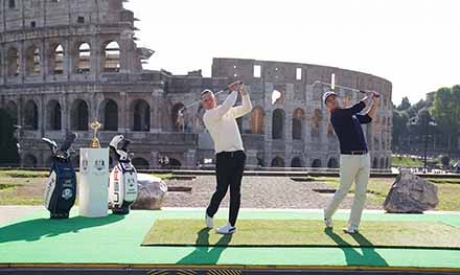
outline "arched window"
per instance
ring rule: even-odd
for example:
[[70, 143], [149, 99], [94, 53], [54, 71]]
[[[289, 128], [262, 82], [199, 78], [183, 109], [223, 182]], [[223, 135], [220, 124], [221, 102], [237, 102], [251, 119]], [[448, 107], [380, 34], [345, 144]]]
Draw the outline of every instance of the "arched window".
[[315, 109], [314, 112], [312, 119], [312, 128], [311, 133], [312, 137], [319, 137], [321, 132], [321, 124], [323, 117], [321, 110], [317, 109]]
[[149, 162], [143, 158], [137, 157], [138, 158], [134, 158], [132, 161], [133, 166], [137, 168], [138, 169], [148, 169], [149, 167]]
[[36, 104], [33, 100], [28, 100], [25, 105], [24, 110], [24, 128], [27, 130], [37, 130], [38, 128], [38, 108]]
[[13, 123], [17, 125], [18, 123], [18, 109], [17, 104], [13, 101], [9, 101], [6, 106], [6, 112], [10, 115], [14, 122]]
[[380, 160], [380, 167], [381, 169], [385, 169], [386, 168], [385, 163], [385, 158], [382, 157]]
[[302, 159], [299, 157], [294, 157], [291, 162], [291, 167], [302, 167], [304, 166], [303, 163]]
[[378, 168], [378, 159], [376, 158], [374, 158], [372, 164], [372, 168]]
[[284, 122], [285, 114], [283, 110], [281, 109], [277, 109], [273, 112], [272, 125], [272, 139], [283, 139], [284, 135]]
[[133, 120], [132, 129], [134, 131], [150, 131], [150, 106], [145, 100], [139, 99], [135, 101], [134, 101], [132, 105]]
[[285, 167], [285, 163], [283, 158], [277, 156], [277, 157], [274, 158], [271, 163], [271, 167]]
[[40, 50], [34, 45], [33, 45], [26, 49], [26, 73], [27, 75], [38, 74], [40, 73], [41, 65], [41, 61]]
[[17, 49], [15, 48], [10, 48], [7, 53], [7, 67], [8, 65], [7, 75], [10, 77], [18, 76], [20, 71], [19, 60], [19, 53]]
[[99, 117], [102, 123], [103, 130], [108, 131], [118, 131], [118, 106], [116, 102], [114, 100], [110, 99], [105, 99], [101, 104], [99, 108]]
[[46, 129], [56, 131], [61, 130], [62, 126], [62, 112], [61, 107], [58, 101], [56, 100], [50, 100], [47, 105], [47, 115], [46, 113], [47, 118]]
[[78, 52], [77, 73], [85, 73], [90, 72], [91, 66], [91, 48], [89, 44], [87, 43], [83, 43], [79, 45], [78, 50]]
[[174, 158], [169, 158], [169, 162], [165, 165], [164, 164], [164, 168], [169, 169], [180, 169], [182, 165], [180, 161]]
[[120, 51], [119, 46], [117, 42], [114, 41], [107, 44], [104, 50], [105, 50], [103, 69], [104, 72], [119, 72], [120, 68]]
[[24, 156], [23, 163], [24, 167], [36, 167], [37, 165], [37, 159], [34, 155], [30, 154], [28, 154]]
[[328, 162], [328, 168], [337, 168], [339, 167], [339, 163], [338, 163], [337, 159], [333, 158], [330, 158]]
[[264, 132], [264, 112], [263, 108], [258, 106], [258, 107], [253, 108], [251, 115], [251, 133], [254, 134], [263, 134]]
[[292, 139], [297, 140], [301, 140], [302, 138], [302, 128], [304, 116], [305, 114], [303, 110], [299, 108], [295, 110], [293, 115], [292, 122]]
[[319, 159], [315, 159], [312, 163], [312, 165], [310, 166], [317, 168], [323, 167], [322, 166], [322, 161]]
[[56, 74], [63, 74], [64, 70], [64, 50], [61, 44], [58, 44], [54, 49], [53, 53], [52, 54], [52, 63], [53, 73]]
[[77, 98], [72, 105], [71, 112], [71, 129], [73, 130], [82, 131], [86, 131], [88, 130], [89, 122], [89, 109], [88, 105], [84, 100], [78, 99]]
[[186, 126], [185, 119], [184, 104], [180, 103], [176, 103], [173, 107], [171, 111], [171, 122], [173, 131], [180, 132], [184, 132], [187, 127]]

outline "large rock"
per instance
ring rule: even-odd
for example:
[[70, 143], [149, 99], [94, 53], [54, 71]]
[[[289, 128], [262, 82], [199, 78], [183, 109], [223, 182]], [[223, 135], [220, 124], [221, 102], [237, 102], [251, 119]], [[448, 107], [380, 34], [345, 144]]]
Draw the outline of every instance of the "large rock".
[[156, 210], [160, 209], [166, 196], [168, 190], [167, 186], [163, 180], [157, 177], [151, 175], [145, 174], [138, 174], [138, 196], [136, 201], [131, 207], [131, 209], [150, 210]]
[[393, 184], [388, 195], [387, 196], [383, 206], [386, 211], [392, 213], [422, 213], [423, 211], [435, 209], [438, 203], [437, 186], [415, 175], [407, 170], [401, 170], [400, 173]]

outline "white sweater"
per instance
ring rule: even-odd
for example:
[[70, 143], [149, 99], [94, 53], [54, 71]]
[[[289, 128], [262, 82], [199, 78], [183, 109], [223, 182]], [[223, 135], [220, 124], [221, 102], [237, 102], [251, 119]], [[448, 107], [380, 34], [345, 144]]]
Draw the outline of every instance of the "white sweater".
[[213, 140], [216, 154], [222, 152], [232, 152], [242, 150], [244, 150], [242, 139], [239, 130], [236, 119], [252, 111], [252, 104], [248, 94], [242, 96], [242, 106], [233, 107], [238, 97], [238, 92], [233, 91], [226, 99], [223, 104], [213, 109], [206, 111], [203, 118], [205, 125], [209, 132]]

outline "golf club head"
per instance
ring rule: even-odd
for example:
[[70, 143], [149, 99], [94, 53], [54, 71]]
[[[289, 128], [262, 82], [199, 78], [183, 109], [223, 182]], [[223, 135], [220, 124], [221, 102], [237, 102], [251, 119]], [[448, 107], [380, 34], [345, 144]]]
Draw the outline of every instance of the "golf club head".
[[60, 151], [67, 152], [73, 143], [76, 139], [77, 138], [77, 134], [76, 133], [72, 133], [68, 135], [67, 136], [65, 140], [60, 149]]
[[42, 140], [46, 143], [47, 143], [51, 150], [53, 155], [55, 155], [57, 151], [58, 146], [56, 142], [47, 138], [42, 138]]
[[121, 148], [119, 148], [123, 151], [128, 152], [128, 148], [127, 148], [131, 142], [131, 140], [127, 139], [123, 139], [121, 142]]

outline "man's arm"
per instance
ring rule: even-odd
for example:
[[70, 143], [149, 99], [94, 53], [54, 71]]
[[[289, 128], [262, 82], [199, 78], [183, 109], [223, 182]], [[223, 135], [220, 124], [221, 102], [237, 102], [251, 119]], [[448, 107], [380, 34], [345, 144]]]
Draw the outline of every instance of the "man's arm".
[[235, 103], [237, 99], [237, 94], [239, 94], [235, 91], [234, 91], [230, 93], [230, 94], [223, 103], [223, 104], [214, 109], [206, 111], [206, 119], [213, 120], [217, 120], [221, 118], [224, 115], [231, 110], [232, 107]]
[[252, 111], [252, 105], [251, 100], [249, 95], [243, 83], [240, 87], [239, 92], [242, 97], [242, 104], [241, 106], [233, 107], [231, 110], [235, 119], [241, 117]]

